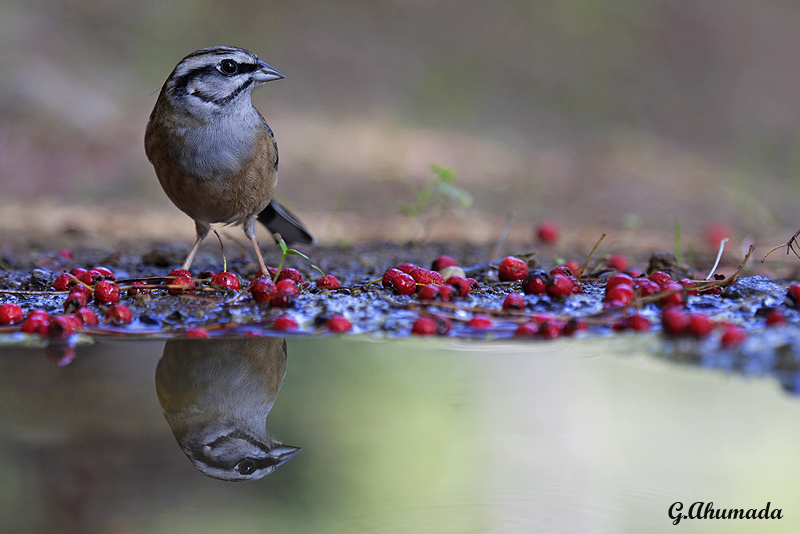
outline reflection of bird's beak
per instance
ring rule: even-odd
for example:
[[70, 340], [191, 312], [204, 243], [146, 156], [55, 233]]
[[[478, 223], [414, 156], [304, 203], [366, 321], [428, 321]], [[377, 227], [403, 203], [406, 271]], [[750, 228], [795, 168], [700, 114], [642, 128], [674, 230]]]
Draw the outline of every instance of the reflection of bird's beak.
[[271, 448], [269, 455], [276, 460], [275, 467], [280, 466], [302, 450], [300, 447], [287, 446], [281, 445], [272, 449]]
[[260, 68], [254, 72], [253, 79], [257, 82], [264, 83], [270, 81], [276, 80], [283, 79], [285, 76], [277, 70], [262, 61], [261, 60], [259, 64]]

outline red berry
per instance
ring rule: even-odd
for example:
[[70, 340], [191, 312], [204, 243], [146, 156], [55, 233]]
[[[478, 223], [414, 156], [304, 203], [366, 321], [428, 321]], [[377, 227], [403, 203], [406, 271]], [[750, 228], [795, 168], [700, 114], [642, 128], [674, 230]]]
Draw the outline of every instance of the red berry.
[[417, 267], [409, 273], [416, 283], [424, 285], [431, 284], [433, 283], [433, 271], [421, 267]]
[[131, 283], [129, 288], [128, 293], [131, 296], [142, 294], [149, 294], [151, 290], [149, 289], [143, 289], [139, 287], [147, 285], [144, 281], [136, 280]]
[[634, 289], [638, 292], [641, 297], [645, 297], [650, 296], [656, 293], [660, 290], [660, 286], [655, 282], [647, 278], [633, 278], [633, 285]]
[[437, 330], [437, 326], [436, 322], [433, 318], [425, 316], [427, 317], [418, 317], [413, 324], [411, 332], [414, 334], [428, 336], [436, 334]]
[[689, 321], [686, 330], [687, 333], [698, 338], [705, 338], [711, 333], [714, 327], [714, 323], [707, 315], [700, 313], [693, 313], [688, 315]]
[[29, 313], [28, 315], [22, 324], [21, 329], [22, 332], [31, 334], [36, 333], [42, 336], [46, 336], [50, 321], [50, 315], [44, 310], [38, 309]]
[[673, 281], [669, 274], [661, 271], [656, 271], [647, 276], [650, 280], [656, 283], [663, 289], [664, 285]]
[[584, 331], [588, 330], [588, 325], [584, 319], [580, 318], [570, 318], [565, 324], [562, 330], [564, 335], [571, 336], [580, 331]]
[[542, 295], [546, 293], [546, 274], [542, 271], [531, 271], [522, 282], [522, 288], [524, 293], [527, 294]]
[[394, 277], [400, 274], [404, 273], [398, 269], [394, 268], [390, 268], [383, 274], [382, 279], [382, 286], [385, 288], [389, 288], [393, 287], [392, 285], [392, 281]]
[[500, 263], [498, 269], [498, 279], [503, 282], [524, 280], [528, 273], [528, 267], [526, 262], [521, 259], [511, 256], [506, 256]]
[[740, 327], [734, 324], [727, 323], [723, 325], [723, 334], [721, 338], [721, 346], [728, 348], [740, 345], [746, 340], [746, 332]]
[[299, 326], [296, 320], [290, 316], [286, 315], [282, 315], [276, 319], [273, 325], [275, 330], [284, 331], [297, 329]]
[[98, 324], [98, 318], [94, 311], [86, 307], [82, 307], [75, 312], [75, 316], [80, 320], [83, 325], [90, 326], [94, 326]]
[[681, 279], [678, 283], [686, 289], [686, 294], [695, 296], [699, 293], [697, 287], [693, 281], [689, 279]]
[[549, 274], [551, 275], [561, 274], [570, 277], [574, 277], [574, 271], [569, 267], [565, 263], [565, 265], [558, 266], [551, 270]]
[[192, 279], [187, 277], [183, 275], [180, 275], [172, 279], [167, 280], [168, 285], [172, 286], [176, 286], [169, 289], [169, 293], [172, 295], [178, 295], [186, 292], [191, 294], [194, 291], [186, 291], [195, 287], [195, 283]]
[[628, 260], [624, 255], [616, 254], [609, 257], [606, 262], [609, 268], [613, 269], [620, 272], [628, 270]]
[[537, 228], [536, 234], [539, 241], [545, 244], [552, 244], [556, 242], [559, 236], [559, 227], [555, 222], [547, 220], [541, 222]]
[[106, 280], [101, 280], [95, 284], [94, 297], [96, 302], [104, 305], [119, 303], [120, 293], [119, 286], [114, 282]]
[[211, 280], [211, 284], [218, 287], [235, 291], [239, 291], [241, 288], [241, 283], [239, 278], [236, 274], [228, 272], [219, 272], [214, 275]]
[[438, 288], [438, 294], [440, 299], [444, 302], [451, 302], [453, 299], [453, 294], [457, 291], [451, 284], [446, 284]]
[[255, 280], [250, 284], [250, 290], [254, 299], [258, 302], [264, 302], [269, 301], [275, 290], [275, 285], [271, 279], [262, 277]]
[[211, 336], [208, 330], [204, 328], [196, 327], [198, 328], [193, 328], [186, 330], [185, 334], [187, 338], [198, 339], [209, 339]]
[[76, 283], [67, 273], [63, 273], [55, 279], [53, 286], [56, 291], [66, 291], [70, 287]]
[[787, 297], [794, 303], [795, 307], [800, 307], [800, 284], [794, 284], [788, 288], [787, 293]]
[[430, 284], [426, 285], [420, 286], [417, 291], [417, 295], [420, 300], [433, 300], [439, 295], [440, 291], [440, 287]]
[[635, 292], [632, 285], [622, 283], [618, 283], [609, 290], [607, 288], [604, 299], [606, 302], [613, 301], [619, 302], [626, 305], [633, 301], [635, 296]]
[[303, 278], [301, 274], [297, 269], [291, 268], [283, 268], [278, 276], [278, 282], [285, 280], [289, 280], [293, 281], [297, 285], [302, 285], [304, 282]]
[[544, 322], [539, 326], [537, 333], [540, 337], [547, 339], [554, 339], [560, 337], [562, 334], [562, 324], [558, 321], [553, 320]]
[[318, 288], [336, 288], [340, 287], [340, 281], [334, 276], [329, 274], [321, 277], [317, 280], [316, 284]]
[[665, 333], [672, 336], [679, 336], [684, 334], [689, 326], [690, 318], [679, 306], [671, 306], [664, 309], [662, 313], [662, 327]]
[[115, 281], [116, 277], [110, 269], [100, 266], [98, 266], [93, 268], [89, 271], [93, 276], [98, 275], [102, 277], [103, 279], [108, 280]]
[[788, 323], [783, 313], [778, 309], [771, 309], [765, 316], [765, 322], [767, 326], [784, 326]]
[[534, 322], [527, 322], [519, 325], [516, 329], [514, 333], [514, 337], [534, 337], [538, 332], [538, 325]]
[[191, 273], [189, 271], [182, 269], [178, 268], [173, 270], [168, 274], [167, 278], [175, 278], [179, 276], [183, 276], [191, 279], [192, 277]]
[[286, 308], [290, 306], [293, 302], [296, 294], [287, 289], [276, 290], [270, 296], [269, 300], [272, 307], [279, 308]]
[[659, 303], [662, 306], [677, 305], [681, 305], [685, 304], [684, 288], [679, 282], [669, 282], [660, 287], [663, 293], [670, 293], [660, 298]]
[[352, 330], [352, 325], [350, 321], [345, 317], [341, 315], [334, 315], [327, 320], [326, 323], [328, 330], [334, 333], [341, 333], [346, 332]]
[[522, 295], [515, 293], [509, 293], [505, 298], [501, 307], [505, 310], [525, 310], [525, 301]]
[[487, 315], [479, 314], [474, 316], [468, 321], [467, 326], [474, 329], [481, 330], [490, 328], [493, 325], [491, 320]]
[[74, 285], [65, 300], [64, 306], [65, 312], [72, 312], [86, 305], [87, 304], [92, 293], [87, 287], [81, 284]]
[[275, 284], [275, 291], [278, 292], [284, 291], [289, 293], [295, 296], [299, 296], [299, 290], [297, 286], [293, 280], [285, 279], [281, 280]]
[[401, 273], [392, 278], [392, 285], [396, 294], [403, 295], [410, 295], [414, 293], [416, 289], [416, 284], [413, 278], [409, 274]]
[[67, 338], [74, 332], [74, 324], [69, 317], [62, 315], [56, 315], [51, 318], [47, 331], [47, 337], [63, 339]]
[[554, 298], [561, 298], [569, 296], [573, 293], [573, 281], [567, 276], [563, 274], [555, 274], [548, 283], [546, 290], [548, 295]]
[[397, 269], [406, 274], [410, 274], [414, 269], [418, 267], [419, 266], [409, 263], [402, 263], [397, 266]]
[[442, 255], [435, 259], [432, 263], [431, 270], [440, 271], [444, 268], [450, 266], [458, 266], [457, 261], [450, 256]]
[[606, 294], [614, 287], [619, 284], [627, 285], [633, 287], [633, 279], [629, 275], [622, 273], [616, 273], [607, 280], [605, 288]]
[[471, 284], [469, 279], [459, 276], [453, 276], [447, 279], [446, 283], [450, 285], [458, 292], [458, 296], [464, 297], [470, 292], [471, 288]]
[[704, 237], [707, 244], [715, 249], [719, 247], [720, 243], [723, 239], [732, 237], [733, 233], [728, 226], [723, 223], [715, 222], [717, 223], [712, 223], [707, 226], [704, 232]]
[[0, 325], [6, 325], [17, 324], [23, 320], [23, 313], [21, 307], [14, 303], [5, 303], [0, 305]]
[[114, 304], [106, 311], [106, 321], [116, 326], [121, 326], [130, 323], [132, 320], [132, 313], [128, 307], [122, 304]]

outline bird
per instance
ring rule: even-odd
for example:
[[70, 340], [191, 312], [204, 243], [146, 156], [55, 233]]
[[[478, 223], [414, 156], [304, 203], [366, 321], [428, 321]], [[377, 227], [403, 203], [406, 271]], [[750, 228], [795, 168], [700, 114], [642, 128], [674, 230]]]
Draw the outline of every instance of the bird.
[[283, 382], [286, 370], [286, 344], [284, 338], [266, 337], [251, 337], [234, 339], [173, 339], [166, 342], [162, 356], [156, 367], [156, 392], [165, 417], [181, 449], [198, 470], [208, 476], [227, 481], [243, 481], [259, 479], [269, 474], [300, 451], [299, 447], [283, 445], [269, 436], [266, 429], [266, 420]]
[[182, 266], [188, 272], [203, 238], [207, 236], [212, 224], [241, 225], [253, 248], [263, 274], [268, 272], [255, 235], [257, 220], [267, 226], [278, 242], [314, 244], [314, 238], [301, 222], [273, 198], [277, 182], [278, 152], [274, 134], [260, 112], [253, 106], [251, 96], [254, 88], [270, 81], [283, 79], [284, 75], [246, 49], [230, 46], [214, 46], [192, 52], [179, 62], [162, 87], [148, 121], [145, 133], [145, 152], [166, 194], [175, 205], [195, 221], [196, 239]]

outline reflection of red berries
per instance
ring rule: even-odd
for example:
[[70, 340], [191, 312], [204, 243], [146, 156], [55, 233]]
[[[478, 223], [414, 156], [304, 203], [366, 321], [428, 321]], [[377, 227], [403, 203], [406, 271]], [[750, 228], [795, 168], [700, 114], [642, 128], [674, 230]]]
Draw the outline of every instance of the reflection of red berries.
[[208, 330], [204, 328], [199, 327], [193, 328], [186, 330], [185, 334], [187, 338], [196, 339], [209, 339], [211, 336]]
[[467, 325], [471, 328], [481, 330], [490, 328], [492, 326], [492, 322], [490, 318], [485, 315], [480, 314], [474, 316], [468, 321]]
[[68, 316], [61, 315], [56, 315], [51, 318], [47, 331], [47, 335], [51, 338], [64, 339], [69, 337], [73, 333], [75, 326]]
[[98, 318], [94, 311], [86, 307], [82, 307], [75, 312], [75, 316], [80, 320], [83, 325], [88, 326], [94, 326], [98, 324]]
[[562, 324], [558, 321], [553, 320], [544, 322], [540, 325], [537, 332], [538, 336], [539, 336], [545, 339], [554, 339], [560, 337], [562, 334]]
[[504, 282], [524, 280], [528, 273], [528, 267], [526, 262], [518, 258], [511, 256], [506, 256], [500, 263], [498, 269], [498, 277], [500, 281]]
[[537, 334], [538, 330], [538, 325], [534, 322], [527, 322], [519, 325], [516, 329], [514, 333], [514, 337], [533, 337]]
[[525, 301], [522, 295], [515, 293], [511, 293], [506, 296], [501, 307], [505, 310], [525, 310]]
[[284, 331], [290, 330], [297, 329], [299, 325], [295, 319], [287, 315], [283, 315], [276, 319], [273, 326], [275, 330]]
[[0, 325], [17, 324], [23, 320], [23, 313], [21, 307], [14, 303], [7, 303], [0, 305]]
[[346, 332], [352, 330], [352, 325], [350, 321], [345, 317], [341, 315], [334, 315], [327, 320], [326, 323], [328, 330], [334, 333], [341, 333]]
[[707, 315], [700, 313], [689, 314], [689, 321], [686, 330], [687, 333], [693, 336], [701, 339], [707, 337], [712, 331], [714, 327], [714, 323]]
[[665, 333], [672, 336], [679, 336], [684, 334], [688, 327], [690, 320], [688, 315], [678, 306], [671, 306], [664, 309], [662, 313], [662, 327]]
[[765, 324], [772, 327], [779, 326], [783, 326], [787, 324], [787, 321], [783, 313], [778, 309], [771, 309], [765, 316]]
[[740, 345], [746, 340], [746, 332], [739, 326], [727, 323], [723, 325], [723, 334], [721, 338], [721, 346], [728, 348]]
[[800, 284], [794, 284], [788, 288], [787, 293], [787, 297], [794, 303], [795, 307], [800, 307]]
[[547, 244], [552, 244], [557, 241], [560, 233], [558, 225], [552, 221], [542, 221], [537, 228], [536, 232], [538, 240], [542, 243]]
[[434, 335], [437, 331], [437, 326], [436, 322], [433, 318], [429, 317], [420, 317], [415, 320], [411, 331], [413, 334], [427, 336]]

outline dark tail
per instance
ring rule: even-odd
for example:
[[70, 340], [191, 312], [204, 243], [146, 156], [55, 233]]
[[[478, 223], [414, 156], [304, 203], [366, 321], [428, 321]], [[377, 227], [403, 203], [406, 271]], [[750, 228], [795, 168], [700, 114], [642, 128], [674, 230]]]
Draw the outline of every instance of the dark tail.
[[315, 244], [315, 239], [302, 223], [284, 207], [273, 199], [269, 204], [257, 217], [260, 222], [272, 233], [279, 233], [288, 245], [300, 243], [301, 244]]

